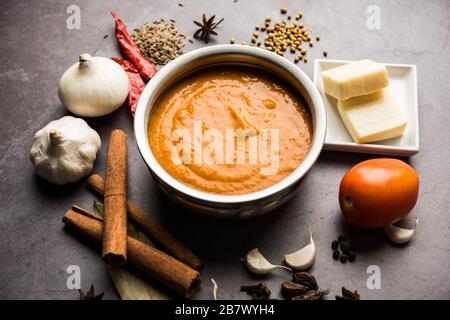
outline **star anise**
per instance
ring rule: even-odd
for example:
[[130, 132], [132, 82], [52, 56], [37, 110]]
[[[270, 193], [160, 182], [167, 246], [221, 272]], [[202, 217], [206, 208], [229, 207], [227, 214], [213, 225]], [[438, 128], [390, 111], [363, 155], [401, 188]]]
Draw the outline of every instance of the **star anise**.
[[82, 290], [78, 289], [80, 296], [80, 300], [100, 300], [103, 298], [104, 292], [101, 293], [97, 295], [95, 295], [94, 291], [94, 287], [92, 284], [90, 288], [85, 294]]
[[193, 21], [196, 25], [200, 27], [194, 34], [194, 38], [198, 38], [199, 37], [207, 43], [208, 43], [210, 35], [214, 35], [216, 36], [218, 35], [215, 29], [224, 19], [223, 18], [219, 21], [218, 22], [214, 22], [215, 16], [216, 15], [214, 15], [208, 19], [207, 19], [205, 14], [203, 14], [202, 21], [203, 22]]

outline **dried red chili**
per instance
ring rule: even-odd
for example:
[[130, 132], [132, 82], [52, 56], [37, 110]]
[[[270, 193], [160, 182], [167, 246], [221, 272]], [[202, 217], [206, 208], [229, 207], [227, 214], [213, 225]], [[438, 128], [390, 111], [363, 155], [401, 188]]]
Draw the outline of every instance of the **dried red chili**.
[[128, 61], [124, 59], [115, 57], [116, 58], [110, 58], [117, 63], [122, 66], [122, 67], [126, 72], [128, 76], [130, 82], [130, 86], [129, 93], [127, 99], [127, 103], [133, 117], [134, 117], [135, 112], [139, 98], [144, 88], [145, 84], [141, 77], [138, 70], [133, 64]]
[[141, 53], [129, 34], [124, 24], [115, 12], [111, 12], [112, 15], [116, 23], [115, 32], [116, 37], [123, 56], [135, 66], [139, 72], [142, 77], [146, 80], [150, 80], [155, 74], [158, 71], [155, 65], [146, 59]]

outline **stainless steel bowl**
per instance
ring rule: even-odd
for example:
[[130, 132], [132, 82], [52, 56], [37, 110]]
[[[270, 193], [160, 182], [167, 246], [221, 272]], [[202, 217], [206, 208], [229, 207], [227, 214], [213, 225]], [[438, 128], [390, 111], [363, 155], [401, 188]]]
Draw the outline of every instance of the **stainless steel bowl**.
[[[195, 50], [178, 57], [160, 70], [151, 80], [145, 88], [138, 103], [134, 123], [135, 136], [139, 150], [151, 173], [163, 191], [174, 200], [182, 205], [195, 211], [223, 217], [248, 217], [270, 211], [287, 201], [297, 189], [301, 180], [311, 168], [317, 159], [323, 147], [326, 130], [326, 115], [322, 99], [317, 89], [307, 75], [291, 62], [271, 52], [256, 47], [237, 45], [218, 45]], [[251, 193], [239, 195], [223, 195], [204, 192], [190, 187], [170, 176], [161, 166], [152, 153], [147, 136], [147, 129], [149, 116], [160, 95], [175, 82], [184, 76], [201, 68], [227, 64], [251, 66], [264, 69], [277, 75], [292, 85], [305, 99], [312, 114], [313, 128], [313, 140], [312, 145], [304, 161], [288, 176], [279, 182], [265, 189]]]

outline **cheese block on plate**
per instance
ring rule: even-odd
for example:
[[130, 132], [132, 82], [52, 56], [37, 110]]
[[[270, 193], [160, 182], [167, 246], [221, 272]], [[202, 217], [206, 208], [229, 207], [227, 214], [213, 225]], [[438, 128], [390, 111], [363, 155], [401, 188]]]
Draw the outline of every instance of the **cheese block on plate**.
[[404, 115], [400, 107], [392, 96], [384, 89], [368, 95], [361, 96], [342, 101], [338, 101], [338, 111], [348, 131], [356, 143], [365, 143], [388, 139], [402, 135], [406, 127], [407, 123]]
[[367, 59], [349, 63], [342, 66], [322, 72], [324, 89], [325, 93], [339, 100], [346, 100], [353, 97], [364, 95], [374, 92], [388, 86], [389, 81], [386, 67], [382, 64], [377, 63]]

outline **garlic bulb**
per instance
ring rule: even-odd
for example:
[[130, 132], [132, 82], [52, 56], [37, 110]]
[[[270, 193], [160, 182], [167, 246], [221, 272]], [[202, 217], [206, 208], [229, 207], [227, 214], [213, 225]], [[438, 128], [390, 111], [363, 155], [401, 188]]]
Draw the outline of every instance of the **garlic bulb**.
[[256, 274], [262, 275], [267, 274], [277, 268], [283, 268], [292, 271], [291, 269], [285, 266], [281, 265], [274, 265], [269, 262], [260, 252], [257, 248], [248, 251], [245, 258], [246, 265], [248, 269], [252, 272]]
[[79, 61], [67, 69], [62, 76], [59, 82], [58, 89], [58, 94], [61, 101], [68, 110], [74, 114], [81, 116], [91, 117], [102, 116], [111, 113], [120, 107], [124, 102], [128, 95], [130, 85], [128, 76], [121, 66], [109, 58], [99, 57], [92, 57], [88, 54], [83, 54], [79, 56]]
[[311, 267], [314, 262], [316, 253], [316, 249], [315, 244], [312, 237], [312, 232], [310, 228], [310, 243], [301, 249], [297, 251], [290, 254], [285, 255], [285, 263], [292, 268], [296, 270], [305, 270]]
[[97, 132], [89, 127], [87, 123], [82, 119], [66, 116], [58, 120], [53, 121], [35, 134], [33, 144], [30, 151], [30, 157], [33, 164], [38, 175], [56, 184], [61, 185], [76, 181], [87, 175], [92, 169], [97, 153], [101, 146], [101, 141]]

